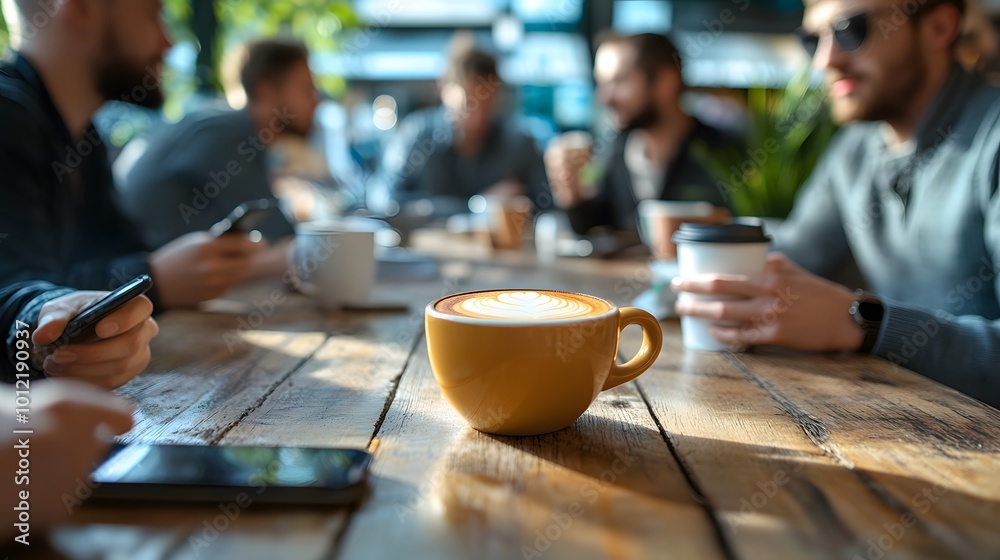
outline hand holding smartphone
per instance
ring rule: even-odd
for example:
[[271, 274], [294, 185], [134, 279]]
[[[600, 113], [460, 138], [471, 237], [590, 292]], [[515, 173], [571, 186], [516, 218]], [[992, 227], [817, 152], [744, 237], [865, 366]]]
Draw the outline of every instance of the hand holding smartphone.
[[100, 340], [96, 333], [96, 326], [100, 321], [132, 300], [146, 293], [152, 286], [152, 278], [148, 275], [141, 275], [83, 309], [68, 322], [61, 335], [52, 346], [60, 347], [76, 344], [86, 344]]
[[273, 199], [260, 199], [244, 202], [235, 208], [227, 217], [213, 225], [209, 232], [216, 238], [228, 233], [235, 233], [250, 234], [258, 229], [277, 208], [277, 201]]

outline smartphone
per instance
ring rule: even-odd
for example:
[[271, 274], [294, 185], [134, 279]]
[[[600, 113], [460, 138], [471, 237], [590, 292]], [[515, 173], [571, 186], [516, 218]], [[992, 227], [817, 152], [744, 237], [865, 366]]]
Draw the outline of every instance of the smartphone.
[[259, 199], [245, 202], [238, 206], [225, 218], [213, 225], [209, 231], [215, 237], [219, 237], [227, 233], [239, 233], [248, 234], [256, 230], [263, 225], [268, 218], [279, 205], [276, 199]]
[[94, 485], [93, 498], [100, 500], [128, 500], [233, 503], [245, 508], [252, 503], [266, 504], [344, 506], [358, 501], [364, 494], [372, 457], [365, 451], [354, 449], [180, 445], [120, 445], [113, 448], [109, 456], [90, 476]]
[[95, 330], [98, 322], [135, 298], [146, 293], [153, 286], [152, 278], [148, 275], [142, 275], [137, 277], [85, 308], [70, 320], [64, 330], [62, 335], [53, 346], [64, 346], [74, 344], [85, 344], [99, 340]]

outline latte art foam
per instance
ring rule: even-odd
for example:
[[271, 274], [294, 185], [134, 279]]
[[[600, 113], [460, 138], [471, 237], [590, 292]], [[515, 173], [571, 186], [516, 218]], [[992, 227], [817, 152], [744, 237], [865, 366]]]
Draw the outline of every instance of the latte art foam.
[[580, 318], [601, 315], [611, 310], [609, 305], [601, 300], [584, 295], [559, 292], [515, 291], [492, 291], [454, 296], [437, 303], [436, 310], [446, 313], [476, 319], [511, 320], [556, 320]]

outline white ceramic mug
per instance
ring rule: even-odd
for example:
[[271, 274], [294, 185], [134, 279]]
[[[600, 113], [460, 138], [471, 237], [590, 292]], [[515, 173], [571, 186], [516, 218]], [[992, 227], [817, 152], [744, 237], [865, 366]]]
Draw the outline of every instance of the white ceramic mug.
[[368, 302], [376, 274], [375, 247], [375, 232], [372, 226], [344, 221], [306, 222], [297, 226], [294, 255], [294, 267], [300, 282], [298, 287], [301, 292], [316, 299], [323, 310], [334, 310], [353, 305], [363, 305]]

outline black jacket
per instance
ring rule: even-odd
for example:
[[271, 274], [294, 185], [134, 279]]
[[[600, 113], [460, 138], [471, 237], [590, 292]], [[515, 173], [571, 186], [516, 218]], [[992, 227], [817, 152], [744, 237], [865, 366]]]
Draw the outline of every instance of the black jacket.
[[[33, 368], [30, 360], [17, 360], [19, 350], [17, 340], [26, 340], [33, 334], [38, 318], [39, 312], [45, 303], [72, 292], [73, 290], [55, 286], [46, 282], [34, 281], [13, 284], [0, 288], [0, 332], [4, 333], [6, 352], [0, 356], [0, 377], [4, 381], [12, 383], [17, 379], [18, 363], [26, 363], [29, 371], [22, 366], [22, 373], [28, 373], [30, 378], [44, 377], [44, 373]], [[27, 333], [19, 336], [19, 331], [27, 331]], [[25, 325], [17, 325], [19, 320]]]
[[[111, 290], [140, 274], [149, 273], [148, 254], [136, 228], [120, 212], [116, 201], [111, 170], [104, 144], [91, 125], [82, 138], [73, 139], [39, 75], [25, 58], [15, 53], [13, 60], [0, 64], [0, 122], [3, 128], [0, 138], [0, 233], [6, 234], [0, 241], [0, 287], [18, 282], [41, 280], [77, 289]], [[157, 303], [155, 288], [150, 297]]]
[[[602, 226], [621, 231], [637, 232], [638, 227], [636, 210], [638, 203], [633, 191], [631, 176], [625, 162], [625, 147], [629, 132], [625, 132], [616, 139], [605, 163], [605, 168], [598, 182], [595, 197], [584, 201], [576, 207], [567, 210], [571, 225], [577, 233], [583, 234], [593, 228]], [[659, 196], [660, 200], [695, 201], [707, 201], [721, 207], [727, 207], [724, 191], [717, 187], [717, 182], [694, 157], [693, 146], [702, 141], [709, 148], [738, 145], [739, 141], [717, 129], [696, 121], [696, 127], [685, 143], [678, 156], [669, 166]]]

